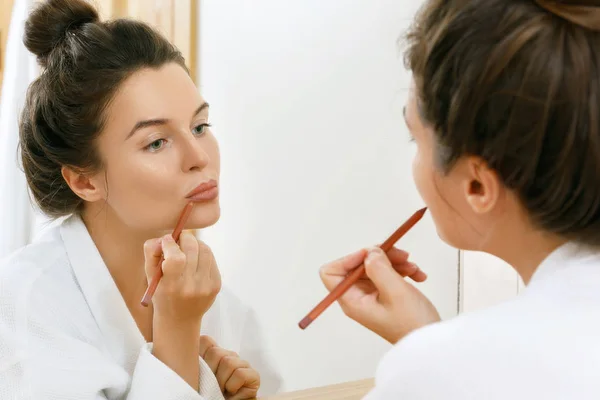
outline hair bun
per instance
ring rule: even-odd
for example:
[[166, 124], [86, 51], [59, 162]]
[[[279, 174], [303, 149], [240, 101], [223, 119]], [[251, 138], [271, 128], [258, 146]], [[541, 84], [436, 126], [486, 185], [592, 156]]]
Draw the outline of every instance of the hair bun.
[[68, 32], [79, 28], [86, 23], [91, 23], [99, 21], [99, 15], [96, 9], [85, 0], [47, 0], [38, 5], [30, 14], [25, 24], [24, 43], [28, 50], [36, 55], [39, 63], [42, 67], [46, 66], [49, 55], [65, 38]]
[[600, 31], [600, 0], [534, 0], [538, 5], [547, 11], [557, 16], [582, 27], [594, 31]]

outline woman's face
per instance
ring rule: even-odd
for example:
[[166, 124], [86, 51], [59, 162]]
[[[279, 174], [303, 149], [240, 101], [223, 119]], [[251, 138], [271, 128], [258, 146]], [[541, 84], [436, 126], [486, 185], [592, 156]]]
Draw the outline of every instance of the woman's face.
[[443, 173], [436, 160], [436, 143], [435, 134], [432, 128], [422, 120], [418, 107], [416, 89], [413, 82], [405, 110], [405, 118], [407, 126], [417, 147], [416, 155], [413, 161], [413, 178], [418, 191], [426, 205], [434, 221], [440, 238], [453, 247], [464, 249], [479, 249], [482, 245], [482, 232], [486, 230], [487, 212], [485, 207], [495, 201], [493, 187], [497, 185], [495, 175], [485, 168], [480, 168], [476, 159], [467, 157], [457, 162], [447, 175]]
[[[144, 69], [135, 73], [123, 83], [107, 111], [106, 126], [99, 138], [98, 145], [104, 168], [95, 177], [97, 185], [104, 185], [106, 205], [123, 222], [134, 229], [146, 231], [171, 230], [179, 215], [189, 200], [188, 195], [203, 183], [219, 180], [220, 160], [218, 145], [208, 125], [208, 105], [200, 95], [195, 85], [188, 75], [179, 65], [172, 63], [157, 69]], [[219, 219], [220, 213], [218, 194], [214, 188], [208, 197], [197, 202], [185, 228], [196, 229], [212, 225]]]

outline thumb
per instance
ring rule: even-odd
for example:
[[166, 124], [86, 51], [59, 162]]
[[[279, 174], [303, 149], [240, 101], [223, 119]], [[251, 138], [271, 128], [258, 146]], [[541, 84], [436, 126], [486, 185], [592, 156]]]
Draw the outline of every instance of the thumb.
[[404, 280], [393, 267], [386, 254], [379, 248], [374, 248], [369, 250], [368, 254], [365, 260], [365, 272], [367, 276], [372, 282], [378, 290], [380, 297], [383, 302], [388, 302], [393, 295], [404, 289], [404, 285], [408, 284]]

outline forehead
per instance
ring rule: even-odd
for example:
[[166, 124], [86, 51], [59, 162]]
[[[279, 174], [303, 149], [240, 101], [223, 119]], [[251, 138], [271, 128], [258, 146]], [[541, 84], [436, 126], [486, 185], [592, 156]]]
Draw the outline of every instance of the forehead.
[[131, 125], [130, 128], [138, 121], [146, 119], [162, 118], [175, 119], [184, 118], [188, 121], [196, 109], [203, 101], [195, 85], [185, 70], [174, 62], [157, 69], [145, 68], [134, 73], [123, 82], [107, 110], [107, 125]]

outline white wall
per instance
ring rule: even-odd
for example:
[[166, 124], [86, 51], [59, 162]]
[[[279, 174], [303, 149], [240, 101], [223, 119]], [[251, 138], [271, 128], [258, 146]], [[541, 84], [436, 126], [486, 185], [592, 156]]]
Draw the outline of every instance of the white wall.
[[522, 281], [514, 269], [502, 260], [494, 256], [485, 253], [465, 251], [461, 253], [461, 312], [468, 312], [477, 310], [488, 307], [509, 299], [517, 295], [520, 290], [524, 287]]
[[[396, 42], [411, 17], [417, 2], [390, 0], [315, 0], [293, 1], [271, 0], [204, 0], [200, 9], [200, 90], [211, 105], [211, 119], [222, 150], [222, 219], [215, 227], [201, 233], [214, 250], [226, 282], [257, 310], [270, 335], [273, 353], [285, 378], [286, 391], [374, 376], [376, 364], [389, 345], [343, 316], [336, 304], [304, 332], [297, 327], [297, 323], [326, 293], [317, 275], [320, 264], [364, 246], [381, 242], [422, 204], [412, 184], [410, 164], [414, 150], [401, 117], [409, 78]], [[439, 240], [428, 216], [401, 243], [431, 276], [423, 288], [446, 318], [456, 314], [458, 306], [458, 253]]]

